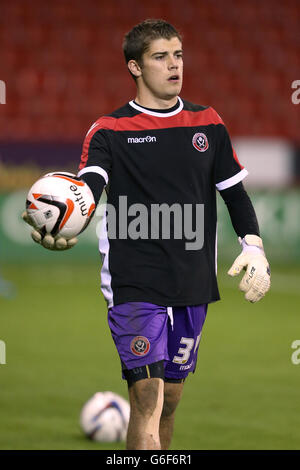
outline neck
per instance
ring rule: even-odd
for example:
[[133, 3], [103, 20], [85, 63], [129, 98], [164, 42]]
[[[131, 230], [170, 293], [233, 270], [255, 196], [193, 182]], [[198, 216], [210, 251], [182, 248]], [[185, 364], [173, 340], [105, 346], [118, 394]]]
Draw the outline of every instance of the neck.
[[152, 109], [167, 109], [172, 107], [175, 106], [178, 100], [178, 96], [173, 96], [169, 98], [161, 98], [153, 96], [153, 95], [142, 93], [138, 90], [137, 93], [135, 100], [136, 103], [144, 107]]

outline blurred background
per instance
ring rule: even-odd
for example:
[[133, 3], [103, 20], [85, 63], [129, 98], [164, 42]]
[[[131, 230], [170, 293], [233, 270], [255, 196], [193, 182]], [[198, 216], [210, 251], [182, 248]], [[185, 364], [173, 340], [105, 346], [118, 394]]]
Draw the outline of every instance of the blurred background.
[[[134, 83], [127, 70], [121, 47], [124, 34], [135, 24], [146, 17], [165, 18], [179, 29], [184, 39], [184, 85], [181, 95], [186, 99], [196, 103], [213, 106], [225, 121], [240, 159], [250, 173], [246, 181], [247, 189], [256, 191], [254, 197], [263, 235], [273, 256], [293, 259], [300, 256], [300, 208], [297, 189], [300, 179], [300, 106], [292, 102], [292, 93], [299, 100], [300, 94], [291, 84], [300, 77], [300, 8], [298, 0], [266, 0], [186, 1], [183, 7], [180, 1], [141, 2], [136, 0], [87, 0], [83, 5], [79, 0], [50, 2], [13, 0], [1, 4], [0, 32], [1, 79], [6, 85], [6, 104], [0, 104], [0, 191], [7, 194], [0, 200], [1, 213], [7, 214], [7, 206], [18, 202], [16, 194], [9, 192], [30, 187], [33, 181], [42, 173], [59, 169], [77, 172], [83, 139], [91, 124], [102, 115], [116, 109], [135, 97]], [[24, 227], [14, 219], [15, 212], [9, 211], [13, 219], [8, 230], [2, 227], [1, 236], [11, 249], [2, 250], [1, 258], [13, 255], [18, 257], [25, 241], [23, 237]], [[220, 223], [220, 254], [229, 250], [233, 240], [225, 215]], [[11, 229], [17, 225], [19, 234], [11, 235]], [[86, 249], [91, 246], [86, 238]]]
[[[300, 337], [299, 319], [300, 257], [300, 118], [300, 50], [300, 0], [162, 0], [152, 1], [126, 0], [54, 0], [50, 2], [35, 0], [12, 0], [1, 3], [0, 10], [0, 224], [0, 337], [7, 344], [7, 363], [0, 365], [0, 398], [3, 402], [0, 430], [0, 448], [83, 448], [87, 445], [76, 431], [77, 413], [81, 403], [98, 389], [114, 390], [126, 396], [125, 385], [120, 381], [118, 360], [107, 330], [105, 305], [99, 293], [99, 262], [95, 227], [99, 220], [97, 214], [73, 252], [55, 254], [34, 245], [20, 215], [24, 207], [26, 193], [35, 180], [45, 172], [60, 170], [76, 172], [86, 131], [96, 119], [135, 98], [135, 87], [126, 67], [121, 47], [124, 34], [135, 24], [147, 18], [162, 18], [173, 24], [183, 35], [184, 59], [184, 84], [181, 96], [195, 103], [213, 106], [224, 120], [240, 160], [249, 172], [245, 185], [251, 196], [257, 213], [266, 251], [272, 266], [273, 288], [267, 298], [254, 308], [245, 303], [237, 289], [237, 281], [227, 280], [226, 272], [239, 247], [224, 204], [219, 200], [218, 248], [219, 252], [219, 279], [223, 301], [212, 307], [207, 339], [203, 339], [201, 362], [203, 373], [198, 371], [201, 405], [195, 394], [195, 384], [186, 387], [191, 400], [187, 400], [178, 419], [182, 424], [174, 438], [174, 448], [299, 448], [300, 428], [295, 415], [300, 406], [294, 391], [300, 384], [300, 367], [290, 362], [292, 341]], [[192, 410], [193, 399], [199, 404], [202, 418], [198, 421]], [[111, 373], [104, 372], [106, 361], [111, 363]]]

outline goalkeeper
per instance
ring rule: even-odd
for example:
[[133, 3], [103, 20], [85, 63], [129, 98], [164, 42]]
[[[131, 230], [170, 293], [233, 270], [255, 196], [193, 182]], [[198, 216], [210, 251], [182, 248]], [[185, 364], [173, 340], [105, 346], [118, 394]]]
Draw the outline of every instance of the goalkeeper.
[[[136, 97], [121, 108], [96, 120], [85, 137], [78, 175], [90, 186], [97, 205], [104, 187], [108, 196], [107, 202], [114, 207], [118, 226], [132, 216], [140, 205], [150, 213], [154, 206], [185, 209], [190, 206], [194, 212], [202, 205], [204, 214], [204, 241], [202, 246], [188, 250], [185, 246], [191, 241], [184, 229], [179, 240], [175, 216], [169, 219], [169, 239], [155, 225], [146, 234], [143, 226], [139, 237], [130, 238], [128, 227], [122, 226], [117, 237], [110, 236], [109, 230], [99, 244], [102, 259], [101, 286], [108, 308], [108, 319], [111, 333], [120, 357], [123, 379], [127, 380], [131, 411], [127, 437], [127, 449], [168, 449], [171, 441], [176, 408], [182, 396], [184, 382], [190, 372], [195, 372], [200, 339], [209, 303], [219, 300], [216, 272], [216, 189], [220, 193], [226, 204], [242, 250], [227, 274], [237, 276], [242, 270], [246, 271], [239, 286], [248, 301], [254, 303], [262, 299], [270, 287], [270, 272], [253, 206], [241, 182], [248, 172], [240, 163], [234, 151], [224, 122], [213, 108], [190, 103], [179, 96], [182, 87], [183, 69], [182, 38], [173, 26], [162, 20], [147, 20], [135, 26], [124, 38], [123, 50], [127, 66], [136, 84]], [[32, 236], [36, 242], [49, 249], [69, 249], [77, 240], [54, 239], [33, 229]], [[130, 205], [128, 213], [124, 214], [124, 197]]]

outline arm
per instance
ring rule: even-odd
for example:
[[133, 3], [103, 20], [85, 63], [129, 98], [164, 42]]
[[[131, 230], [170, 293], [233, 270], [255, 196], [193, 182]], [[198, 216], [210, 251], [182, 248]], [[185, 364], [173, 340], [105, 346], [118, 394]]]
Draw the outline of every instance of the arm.
[[103, 177], [100, 175], [96, 173], [92, 172], [88, 172], [83, 174], [82, 173], [81, 179], [86, 182], [86, 183], [90, 188], [93, 194], [93, 195], [96, 207], [97, 206], [101, 196], [103, 190], [105, 185], [105, 181]]
[[220, 192], [221, 195], [228, 209], [234, 230], [238, 236], [239, 241], [242, 247], [242, 252], [236, 259], [228, 272], [229, 276], [236, 276], [244, 269], [246, 269], [246, 273], [242, 279], [239, 286], [240, 290], [245, 292], [245, 299], [253, 303], [261, 299], [270, 288], [270, 268], [264, 252], [262, 241], [260, 237], [259, 228], [255, 212], [251, 201], [241, 182], [233, 186]]
[[237, 276], [244, 268], [246, 272], [240, 283], [239, 287], [245, 294], [245, 298], [251, 302], [256, 302], [262, 298], [270, 288], [270, 269], [265, 254], [262, 241], [260, 237], [259, 228], [255, 212], [250, 199], [245, 190], [241, 181], [248, 173], [246, 169], [241, 165], [232, 146], [230, 138], [226, 128], [221, 118], [217, 114], [216, 137], [216, 150], [214, 172], [215, 183], [228, 209], [234, 230], [237, 233], [239, 242], [242, 247], [242, 252], [236, 259], [228, 272], [229, 276]]
[[[85, 137], [79, 170], [77, 177], [86, 182], [93, 194], [96, 206], [101, 196], [104, 186], [107, 184], [111, 166], [111, 155], [107, 137], [105, 133], [105, 120], [99, 119], [90, 129]], [[34, 241], [40, 244], [47, 249], [56, 250], [63, 250], [73, 247], [77, 242], [77, 238], [67, 239], [60, 236], [54, 237], [49, 234], [45, 234], [33, 227], [31, 234]], [[26, 210], [22, 215], [25, 222], [31, 225], [32, 223], [28, 217]]]
[[243, 183], [239, 182], [233, 186], [220, 191], [220, 194], [226, 205], [230, 216], [233, 227], [238, 237], [244, 238], [248, 234], [260, 236], [257, 218], [251, 201], [247, 193], [244, 188]]

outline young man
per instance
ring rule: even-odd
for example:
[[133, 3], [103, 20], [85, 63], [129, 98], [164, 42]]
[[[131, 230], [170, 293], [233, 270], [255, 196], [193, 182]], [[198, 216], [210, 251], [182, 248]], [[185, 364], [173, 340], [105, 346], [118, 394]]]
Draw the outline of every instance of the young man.
[[[228, 207], [232, 222], [243, 249], [229, 271], [232, 277], [247, 269], [240, 286], [248, 301], [255, 302], [262, 298], [270, 287], [270, 274], [253, 206], [241, 183], [247, 172], [240, 164], [235, 154], [223, 122], [214, 109], [186, 102], [179, 97], [183, 75], [182, 39], [173, 26], [162, 20], [147, 20], [136, 26], [125, 36], [123, 49], [128, 68], [136, 83], [137, 91], [135, 99], [111, 114], [100, 118], [92, 125], [85, 138], [78, 176], [87, 182], [92, 190], [97, 204], [105, 185], [108, 197], [107, 204], [114, 208], [116, 225], [100, 239], [99, 246], [103, 261], [101, 277], [102, 290], [108, 305], [108, 322], [121, 360], [123, 377], [128, 383], [131, 411], [127, 440], [127, 449], [168, 449], [172, 436], [175, 411], [182, 394], [185, 377], [195, 369], [200, 338], [207, 311], [207, 304], [219, 299], [215, 268], [216, 252], [216, 189], [218, 189]], [[67, 248], [77, 242], [56, 241], [33, 230], [33, 239], [49, 248]]]

